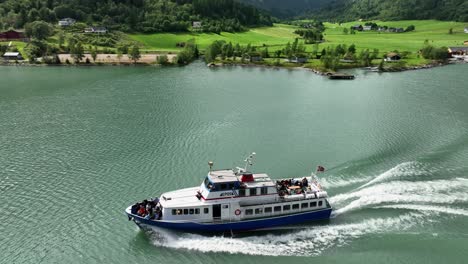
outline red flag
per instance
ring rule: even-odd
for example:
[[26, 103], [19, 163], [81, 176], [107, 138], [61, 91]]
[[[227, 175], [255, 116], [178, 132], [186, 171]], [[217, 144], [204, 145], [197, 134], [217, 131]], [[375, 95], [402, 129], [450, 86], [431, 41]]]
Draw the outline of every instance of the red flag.
[[317, 172], [324, 172], [325, 170], [325, 168], [324, 167], [319, 165], [318, 167], [317, 165]]

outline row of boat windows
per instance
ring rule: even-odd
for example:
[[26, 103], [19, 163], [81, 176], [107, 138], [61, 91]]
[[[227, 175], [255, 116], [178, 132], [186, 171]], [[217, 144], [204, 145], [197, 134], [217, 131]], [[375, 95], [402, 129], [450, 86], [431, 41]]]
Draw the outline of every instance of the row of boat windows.
[[[260, 194], [260, 195], [264, 195], [268, 194], [268, 187], [260, 187], [262, 188], [257, 188], [243, 189], [239, 189], [238, 192], [238, 196], [248, 196], [246, 195], [254, 196]], [[247, 194], [247, 190], [249, 191]], [[257, 190], [258, 189], [260, 190]]]
[[[247, 209], [245, 211], [245, 215], [253, 215], [255, 211], [255, 214], [259, 214], [285, 211], [294, 210], [298, 210], [299, 208], [304, 209], [317, 207], [317, 201], [313, 201], [315, 202], [309, 202], [298, 204], [292, 204], [292, 206], [289, 204], [281, 206], [267, 207], [263, 208]], [[323, 203], [323, 201], [318, 201], [318, 207], [322, 207]]]
[[[193, 208], [189, 209], [172, 209], [172, 215], [186, 215], [201, 214], [200, 208]], [[209, 214], [209, 208], [203, 208], [203, 213], [205, 214]]]

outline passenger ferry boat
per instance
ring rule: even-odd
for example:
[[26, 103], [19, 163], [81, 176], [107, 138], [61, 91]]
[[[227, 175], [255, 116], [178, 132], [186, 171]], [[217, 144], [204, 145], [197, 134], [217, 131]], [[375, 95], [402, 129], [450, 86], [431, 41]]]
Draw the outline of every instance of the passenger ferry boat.
[[[250, 173], [249, 168], [252, 164], [255, 153], [253, 153], [245, 160], [246, 164], [244, 168], [212, 170], [213, 162], [209, 162], [210, 171], [200, 186], [163, 193], [160, 197], [152, 200], [146, 200], [128, 207], [125, 211], [129, 218], [142, 228], [155, 227], [190, 232], [233, 232], [263, 229], [306, 222], [316, 220], [329, 219], [332, 209], [327, 199], [327, 193], [323, 189], [314, 173], [307, 177], [273, 180], [265, 173]], [[320, 165], [319, 171], [323, 169]]]

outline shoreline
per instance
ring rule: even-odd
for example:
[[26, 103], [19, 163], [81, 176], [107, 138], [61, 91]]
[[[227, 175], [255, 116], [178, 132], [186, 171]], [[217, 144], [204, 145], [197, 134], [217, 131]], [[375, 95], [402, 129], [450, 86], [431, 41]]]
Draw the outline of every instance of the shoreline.
[[[283, 66], [263, 64], [251, 63], [233, 63], [217, 62], [215, 63], [208, 63], [207, 67], [211, 68], [222, 67], [227, 67], [231, 66], [236, 67], [255, 67], [262, 68], [279, 69], [302, 70], [307, 70], [321, 76], [329, 76], [329, 75], [342, 72], [346, 70], [365, 69], [370, 67], [362, 67], [364, 66], [355, 67], [341, 68], [336, 71], [324, 71], [314, 68], [305, 67], [304, 65], [298, 66]], [[453, 64], [464, 64], [468, 62], [453, 61], [441, 62], [434, 61], [434, 62], [417, 66], [410, 66], [394, 68], [390, 67], [385, 69], [382, 71], [371, 71], [378, 73], [394, 73], [399, 72], [419, 70], [428, 69], [445, 66]]]
[[[45, 63], [30, 63], [26, 61], [19, 61], [17, 62], [0, 62], [0, 66], [40, 67], [102, 67], [109, 66], [113, 67], [117, 66], [122, 67], [149, 67], [153, 66], [160, 67], [173, 67], [178, 65], [173, 63], [165, 65], [154, 63], [143, 62], [131, 63], [101, 62], [96, 62], [90, 63], [82, 62], [78, 64], [74, 63], [47, 64]], [[278, 69], [301, 70], [307, 70], [321, 76], [328, 76], [348, 70], [363, 69], [371, 68], [362, 66], [356, 67], [351, 67], [341, 68], [336, 71], [325, 71], [311, 67], [307, 67], [304, 65], [273, 65], [257, 63], [240, 63], [228, 61], [228, 63], [224, 62], [214, 62], [206, 64], [205, 65], [210, 68], [227, 67], [252, 67], [261, 68]], [[433, 61], [432, 63], [415, 66], [395, 67], [390, 67], [386, 68], [382, 71], [370, 71], [368, 72], [385, 73], [391, 73], [409, 71], [427, 69], [455, 64], [466, 64], [466, 61], [460, 61], [448, 60], [450, 61], [443, 62]]]

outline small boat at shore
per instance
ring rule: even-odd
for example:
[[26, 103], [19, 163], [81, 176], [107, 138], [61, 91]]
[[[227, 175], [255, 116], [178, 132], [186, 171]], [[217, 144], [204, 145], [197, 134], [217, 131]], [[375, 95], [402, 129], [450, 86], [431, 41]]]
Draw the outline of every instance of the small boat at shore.
[[[253, 153], [245, 160], [246, 164], [244, 168], [212, 170], [213, 162], [209, 162], [210, 169], [208, 174], [200, 186], [172, 191], [161, 194], [159, 197], [134, 204], [126, 208], [125, 212], [130, 220], [134, 221], [138, 226], [144, 229], [161, 228], [189, 232], [199, 232], [203, 233], [218, 232], [234, 232], [266, 229], [274, 227], [297, 224], [317, 220], [330, 219], [332, 208], [327, 199], [327, 192], [323, 189], [314, 173], [309, 176], [303, 177], [272, 180], [266, 173], [253, 173], [248, 170], [252, 163], [255, 153]], [[317, 171], [324, 171], [323, 167], [319, 166]]]
[[350, 74], [340, 73], [334, 73], [329, 75], [328, 74], [328, 78], [332, 80], [351, 80], [355, 79], [355, 76]]

